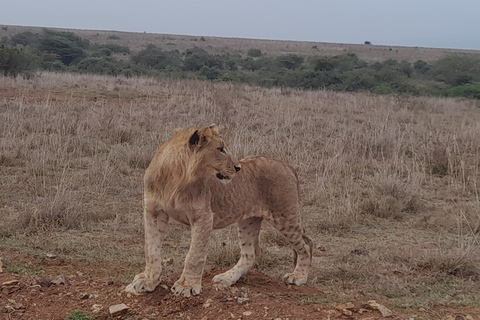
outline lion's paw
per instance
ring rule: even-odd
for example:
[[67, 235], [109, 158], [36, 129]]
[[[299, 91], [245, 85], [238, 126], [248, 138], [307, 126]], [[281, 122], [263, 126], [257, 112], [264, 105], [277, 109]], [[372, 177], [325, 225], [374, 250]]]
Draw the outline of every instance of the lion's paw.
[[185, 297], [189, 297], [193, 295], [197, 295], [200, 294], [201, 290], [201, 284], [197, 284], [189, 285], [185, 284], [185, 281], [177, 280], [173, 286], [172, 285], [171, 291], [176, 295], [180, 295]]
[[215, 276], [212, 280], [212, 285], [215, 289], [220, 290], [226, 289], [227, 288], [234, 284], [237, 281], [234, 281], [233, 277], [226, 272], [226, 273], [219, 274]]
[[160, 279], [155, 280], [151, 279], [149, 279], [142, 273], [137, 275], [136, 275], [134, 279], [124, 290], [125, 292], [134, 294], [138, 294], [150, 292], [153, 292], [160, 282]]
[[301, 285], [306, 283], [307, 281], [307, 276], [296, 273], [287, 273], [283, 278], [286, 283], [289, 284]]

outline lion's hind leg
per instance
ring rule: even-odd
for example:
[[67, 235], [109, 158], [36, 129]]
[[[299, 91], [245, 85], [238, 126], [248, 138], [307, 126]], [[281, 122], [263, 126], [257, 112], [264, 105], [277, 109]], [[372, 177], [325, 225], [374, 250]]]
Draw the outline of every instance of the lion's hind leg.
[[289, 284], [301, 285], [306, 283], [311, 265], [313, 245], [313, 241], [306, 235], [304, 233], [300, 223], [300, 217], [296, 214], [289, 219], [283, 217], [289, 215], [278, 215], [282, 218], [274, 218], [269, 222], [281, 232], [289, 243], [293, 246], [294, 252], [295, 268], [292, 273], [287, 273], [284, 277], [284, 281]]
[[214, 277], [212, 281], [214, 287], [218, 289], [223, 289], [229, 287], [234, 284], [251, 268], [255, 261], [255, 258], [261, 254], [261, 250], [259, 244], [259, 234], [262, 222], [262, 218], [256, 217], [243, 220], [238, 222], [238, 233], [241, 250], [240, 259], [234, 267], [227, 271]]

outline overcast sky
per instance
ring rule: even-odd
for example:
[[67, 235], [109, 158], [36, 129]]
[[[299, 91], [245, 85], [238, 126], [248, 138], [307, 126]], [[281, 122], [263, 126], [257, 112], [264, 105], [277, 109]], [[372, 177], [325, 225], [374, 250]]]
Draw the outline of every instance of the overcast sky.
[[145, 0], [79, 0], [75, 1], [57, 0], [0, 0], [0, 24], [100, 30], [109, 30], [208, 36], [346, 43], [362, 43], [368, 40], [373, 44], [449, 48], [474, 49], [480, 50], [480, 0], [292, 0], [288, 1], [284, 0], [204, 0], [200, 1], [172, 0], [149, 1]]

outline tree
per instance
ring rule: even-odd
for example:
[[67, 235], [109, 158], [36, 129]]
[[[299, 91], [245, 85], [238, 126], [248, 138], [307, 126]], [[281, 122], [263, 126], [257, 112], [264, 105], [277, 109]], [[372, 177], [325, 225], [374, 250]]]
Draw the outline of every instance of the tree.
[[6, 76], [16, 77], [18, 74], [26, 72], [32, 69], [31, 66], [33, 61], [33, 57], [24, 51], [14, 48], [10, 48], [2, 46], [0, 49], [0, 70], [6, 78]]
[[136, 64], [145, 66], [156, 69], [162, 70], [168, 67], [180, 68], [182, 63], [181, 61], [180, 54], [177, 50], [168, 52], [161, 49], [149, 43], [146, 48], [142, 50], [137, 54], [132, 56], [131, 60]]
[[71, 32], [60, 32], [44, 29], [38, 48], [41, 51], [56, 54], [65, 65], [69, 65], [74, 62], [78, 61], [86, 56], [85, 49], [89, 47], [89, 42], [79, 37]]
[[189, 71], [198, 71], [204, 66], [211, 68], [217, 68], [222, 69], [223, 65], [219, 55], [211, 55], [207, 52], [200, 48], [196, 47], [191, 49], [187, 49], [184, 56], [184, 70]]
[[467, 55], [465, 56], [448, 56], [437, 61], [432, 67], [430, 71], [435, 80], [444, 82], [450, 85], [462, 85], [476, 81], [480, 81], [480, 55]]
[[260, 57], [263, 55], [260, 49], [252, 48], [248, 50], [247, 53], [248, 56], [253, 58]]
[[430, 65], [426, 62], [422, 60], [417, 60], [413, 65], [413, 67], [416, 72], [421, 74], [425, 74], [430, 69]]
[[277, 63], [282, 67], [293, 70], [299, 68], [302, 64], [304, 60], [304, 58], [296, 55], [290, 54], [288, 55], [281, 56], [277, 58]]

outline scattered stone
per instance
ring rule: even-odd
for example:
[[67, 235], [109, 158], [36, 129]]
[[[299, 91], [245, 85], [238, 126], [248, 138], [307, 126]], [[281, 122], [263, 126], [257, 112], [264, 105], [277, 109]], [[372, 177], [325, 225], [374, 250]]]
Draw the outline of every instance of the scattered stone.
[[249, 316], [252, 315], [252, 311], [247, 311], [243, 312], [244, 317], [245, 316]]
[[62, 275], [59, 276], [50, 282], [53, 284], [56, 285], [69, 285], [69, 283], [68, 279], [67, 279]]
[[244, 298], [240, 297], [239, 298], [238, 296], [237, 301], [239, 304], [243, 304], [247, 303], [250, 299], [245, 297]]
[[3, 281], [2, 286], [11, 286], [16, 285], [20, 282], [17, 280], [12, 280], [4, 282]]
[[321, 244], [317, 244], [317, 250], [321, 251], [325, 251], [326, 250], [324, 246]]
[[92, 309], [92, 313], [97, 314], [98, 312], [99, 314], [102, 308], [102, 306], [98, 304], [94, 304], [91, 309]]
[[55, 259], [57, 257], [55, 256], [57, 255], [48, 253], [46, 254], [47, 258], [51, 259]]
[[211, 305], [212, 299], [207, 299], [205, 303], [203, 304], [203, 308], [207, 308]]
[[349, 302], [348, 303], [339, 305], [338, 305], [334, 308], [337, 309], [339, 311], [347, 310], [352, 309], [355, 307], [353, 303]]
[[24, 305], [20, 303], [18, 303], [14, 300], [12, 299], [8, 299], [8, 302], [11, 304], [7, 306], [6, 307], [10, 309], [17, 310], [25, 309]]
[[168, 291], [169, 291], [168, 286], [164, 284], [163, 284], [161, 285], [160, 286], [160, 287]]
[[353, 312], [347, 309], [344, 309], [342, 312], [343, 315], [348, 316], [352, 316], [353, 314]]
[[42, 287], [50, 287], [52, 283], [49, 279], [42, 277], [35, 277], [35, 281], [38, 282], [36, 283]]
[[369, 300], [367, 303], [370, 308], [380, 311], [383, 317], [389, 317], [392, 315], [392, 311], [380, 304], [379, 304], [374, 300]]
[[113, 305], [109, 307], [109, 311], [110, 315], [114, 316], [114, 317], [122, 314], [125, 312], [129, 309], [129, 307], [123, 303], [121, 304]]
[[162, 262], [162, 263], [164, 266], [168, 265], [172, 265], [173, 263], [173, 258], [166, 258], [168, 259], [164, 259]]
[[82, 293], [80, 296], [80, 300], [85, 300], [89, 298], [91, 296], [87, 293]]

